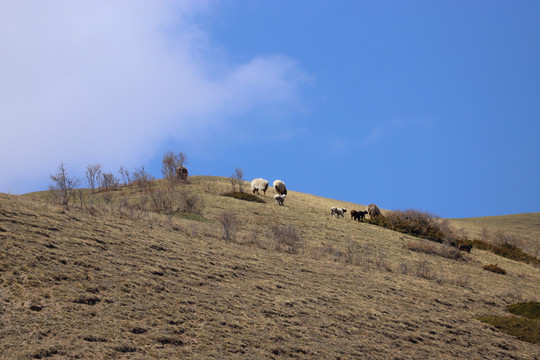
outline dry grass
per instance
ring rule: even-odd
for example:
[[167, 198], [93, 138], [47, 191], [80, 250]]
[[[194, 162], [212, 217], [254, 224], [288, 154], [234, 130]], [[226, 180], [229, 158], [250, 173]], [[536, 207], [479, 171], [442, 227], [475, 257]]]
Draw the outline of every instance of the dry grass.
[[[406, 249], [405, 244], [417, 239], [377, 226], [329, 217], [331, 205], [363, 210], [364, 206], [289, 191], [286, 207], [278, 207], [271, 201], [260, 203], [241, 201], [219, 195], [231, 189], [227, 179], [212, 177], [190, 177], [191, 183], [180, 185], [181, 189], [197, 194], [204, 200], [203, 222], [149, 212], [134, 206], [143, 197], [136, 188], [123, 188], [114, 192], [110, 205], [104, 205], [98, 195], [85, 194], [85, 207], [59, 207], [39, 199], [40, 193], [23, 197], [0, 194], [0, 348], [5, 359], [34, 358], [164, 359], [171, 358], [209, 359], [342, 358], [400, 359], [465, 358], [532, 359], [540, 356], [539, 345], [522, 342], [476, 319], [480, 316], [505, 315], [505, 305], [521, 300], [537, 300], [540, 293], [540, 269], [476, 249], [463, 261]], [[276, 248], [271, 228], [277, 224], [292, 226], [301, 240], [299, 251], [289, 251], [287, 246]], [[218, 219], [224, 211], [234, 211], [240, 222], [235, 242], [224, 241]], [[503, 276], [483, 270], [482, 264], [497, 263], [509, 272]], [[127, 199], [132, 206], [120, 206]], [[271, 188], [267, 200], [274, 196]]]
[[530, 255], [540, 258], [540, 212], [535, 213], [530, 213], [501, 216], [455, 219], [449, 220], [451, 224], [457, 228], [461, 228], [471, 238], [478, 238], [490, 241], [499, 242], [500, 234], [507, 234], [511, 236], [514, 244], [522, 249]]

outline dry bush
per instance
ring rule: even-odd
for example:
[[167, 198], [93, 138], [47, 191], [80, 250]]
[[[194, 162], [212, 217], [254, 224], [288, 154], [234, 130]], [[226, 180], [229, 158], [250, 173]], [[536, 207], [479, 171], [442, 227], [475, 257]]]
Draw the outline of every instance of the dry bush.
[[222, 225], [223, 235], [224, 239], [228, 241], [234, 241], [240, 225], [240, 220], [234, 211], [224, 211], [218, 218], [219, 223]]
[[483, 267], [485, 270], [490, 271], [496, 273], [505, 275], [506, 273], [506, 271], [498, 266], [497, 264], [488, 264]]
[[430, 213], [412, 209], [406, 210], [398, 210], [390, 212], [384, 217], [380, 216], [373, 219], [369, 219], [368, 222], [377, 225], [414, 236], [439, 242], [443, 242], [445, 235], [442, 230], [438, 221], [438, 216]]
[[80, 181], [77, 177], [69, 177], [67, 173], [67, 169], [64, 163], [62, 161], [59, 166], [56, 174], [49, 176], [54, 183], [48, 187], [53, 200], [63, 205], [67, 205], [73, 196], [75, 191], [79, 185]]
[[96, 164], [92, 165], [87, 165], [86, 175], [88, 186], [91, 190], [93, 194], [95, 191], [99, 184], [99, 180], [101, 177], [102, 172], [100, 164]]
[[415, 269], [415, 275], [422, 278], [429, 279], [430, 279], [432, 274], [431, 264], [428, 260], [425, 260], [418, 262]]
[[131, 184], [132, 180], [130, 171], [125, 167], [124, 166], [120, 166], [119, 172], [121, 176], [123, 186], [127, 186]]
[[175, 213], [188, 213], [201, 215], [205, 207], [204, 201], [198, 194], [187, 191], [174, 191], [162, 189], [158, 189], [151, 192], [149, 195], [151, 210], [157, 212], [164, 213], [169, 215]]
[[410, 273], [410, 269], [408, 265], [404, 262], [401, 262], [398, 266], [400, 273], [406, 275]]
[[202, 197], [196, 193], [188, 191], [183, 190], [178, 193], [179, 204], [178, 210], [179, 212], [190, 213], [201, 215], [205, 208], [205, 204]]
[[183, 177], [181, 172], [179, 175], [179, 169], [183, 168], [187, 164], [187, 160], [186, 155], [182, 152], [176, 154], [171, 151], [169, 151], [164, 154], [162, 161], [162, 172], [164, 177], [167, 181], [169, 185], [173, 186], [181, 181], [187, 181], [187, 176]]
[[244, 178], [243, 180], [244, 174], [243, 169], [239, 168], [236, 168], [234, 173], [228, 178], [232, 188], [232, 192], [234, 193], [239, 192], [244, 192], [243, 188], [244, 184]]
[[156, 190], [151, 192], [149, 196], [150, 200], [151, 210], [157, 212], [161, 213], [170, 214], [177, 212], [179, 207], [179, 201], [177, 195], [175, 193], [161, 189]]
[[271, 227], [271, 234], [274, 241], [274, 246], [276, 250], [280, 250], [284, 247], [286, 252], [292, 253], [294, 254], [298, 253], [303, 244], [301, 236], [293, 224], [285, 225], [276, 224]]
[[148, 193], [152, 190], [155, 177], [145, 171], [144, 166], [139, 167], [141, 168], [136, 168], [132, 176], [132, 182], [137, 188], [143, 192]]
[[113, 174], [109, 172], [110, 173], [102, 173], [99, 186], [102, 191], [111, 191], [115, 190], [119, 187], [120, 183], [119, 179]]
[[413, 251], [436, 255], [446, 258], [456, 260], [460, 260], [465, 259], [461, 251], [456, 248], [451, 246], [447, 244], [440, 245], [424, 242], [414, 241], [410, 241], [403, 246], [406, 248]]

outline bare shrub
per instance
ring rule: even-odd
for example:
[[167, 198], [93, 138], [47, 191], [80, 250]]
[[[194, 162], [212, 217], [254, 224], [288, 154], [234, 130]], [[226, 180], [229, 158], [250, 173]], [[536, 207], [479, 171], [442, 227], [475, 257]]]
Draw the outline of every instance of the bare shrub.
[[182, 191], [178, 192], [164, 189], [158, 189], [149, 193], [149, 201], [152, 211], [163, 213], [170, 215], [177, 212], [184, 213], [189, 213], [201, 215], [205, 207], [204, 201], [198, 194], [187, 191]]
[[359, 244], [348, 239], [347, 243], [347, 247], [345, 252], [344, 253], [345, 262], [350, 264], [354, 264], [357, 265], [359, 261], [359, 257], [360, 251]]
[[150, 202], [152, 210], [156, 212], [161, 212], [167, 214], [171, 214], [178, 211], [179, 203], [177, 196], [173, 193], [162, 189], [158, 189], [150, 193], [149, 198], [150, 196]]
[[408, 274], [409, 274], [410, 270], [409, 266], [404, 262], [401, 262], [398, 267], [400, 272], [405, 275]]
[[499, 245], [513, 245], [517, 247], [519, 246], [519, 239], [514, 235], [505, 232], [501, 230], [499, 230], [495, 232], [494, 237], [493, 235], [496, 244]]
[[164, 177], [170, 185], [174, 185], [181, 181], [187, 181], [187, 171], [182, 171], [185, 167], [188, 162], [186, 156], [183, 152], [176, 154], [171, 151], [169, 151], [164, 154], [162, 161], [162, 172]]
[[436, 255], [446, 258], [456, 260], [460, 259], [464, 259], [463, 253], [456, 248], [446, 244], [441, 245], [417, 241], [410, 241], [403, 246], [406, 248], [413, 251]]
[[390, 272], [393, 270], [392, 269], [388, 263], [386, 253], [382, 251], [378, 251], [375, 257], [374, 262], [375, 266], [380, 270], [385, 270]]
[[101, 196], [106, 204], [110, 204], [112, 202], [113, 196], [114, 198], [113, 192], [109, 191], [103, 191], [101, 194]]
[[236, 168], [234, 173], [228, 178], [231, 184], [233, 194], [235, 192], [243, 192], [244, 181], [243, 176], [244, 178], [244, 174], [243, 169], [240, 168]]
[[303, 244], [303, 243], [300, 235], [293, 224], [285, 225], [276, 224], [272, 226], [271, 231], [274, 242], [275, 250], [281, 250], [284, 246], [286, 251], [294, 254], [298, 253]]
[[[320, 249], [322, 253], [331, 255], [334, 257], [334, 261], [338, 261], [342, 259], [344, 256], [344, 252], [330, 243], [324, 243]], [[354, 258], [351, 253], [350, 259]]]
[[76, 177], [69, 177], [67, 173], [67, 169], [64, 163], [62, 161], [59, 166], [56, 174], [49, 176], [53, 182], [53, 184], [49, 186], [49, 190], [52, 197], [55, 201], [63, 205], [68, 205], [69, 202], [74, 195], [74, 191], [79, 186], [80, 180]]
[[195, 193], [183, 190], [178, 193], [178, 211], [186, 213], [192, 213], [196, 214], [201, 215], [205, 208], [205, 203], [202, 197]]
[[144, 166], [139, 167], [141, 168], [136, 168], [132, 176], [132, 183], [142, 191], [146, 193], [150, 192], [152, 190], [153, 186], [153, 181], [155, 180], [154, 176], [153, 176], [145, 171]]
[[95, 191], [99, 184], [99, 180], [101, 177], [102, 172], [100, 164], [96, 164], [92, 165], [87, 165], [86, 175], [88, 186], [91, 190], [93, 194]]
[[116, 190], [119, 186], [120, 183], [117, 177], [113, 174], [109, 172], [110, 173], [102, 173], [102, 175], [100, 181], [100, 189], [103, 191], [111, 191]]
[[471, 280], [469, 276], [461, 274], [454, 279], [454, 282], [455, 284], [464, 288], [472, 288]]
[[132, 181], [130, 172], [127, 168], [122, 165], [119, 170], [120, 176], [121, 174], [122, 185], [126, 186], [130, 185]]
[[462, 228], [457, 229], [453, 227], [448, 219], [441, 219], [438, 224], [439, 224], [439, 228], [444, 235], [444, 243], [452, 246], [456, 246], [465, 240], [466, 238], [465, 230]]
[[430, 265], [432, 264], [426, 260], [425, 260], [418, 262], [415, 271], [416, 276], [427, 279], [429, 279], [431, 276], [432, 271]]
[[218, 220], [222, 226], [223, 234], [224, 239], [228, 241], [233, 241], [236, 239], [236, 235], [240, 225], [240, 221], [234, 211], [224, 211], [218, 218]]
[[250, 232], [248, 237], [247, 240], [247, 244], [252, 245], [259, 247], [262, 245], [260, 239], [261, 231], [259, 228], [255, 228]]
[[499, 264], [489, 264], [482, 267], [485, 269], [485, 270], [500, 274], [505, 275], [507, 271], [497, 265]]

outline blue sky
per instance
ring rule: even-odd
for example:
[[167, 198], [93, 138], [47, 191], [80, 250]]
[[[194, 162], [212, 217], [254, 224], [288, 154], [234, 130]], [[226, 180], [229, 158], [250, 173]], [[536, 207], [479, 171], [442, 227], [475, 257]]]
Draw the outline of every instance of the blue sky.
[[109, 171], [142, 165], [159, 177], [161, 155], [168, 149], [188, 154], [190, 174], [229, 176], [237, 166], [243, 168], [247, 178], [283, 179], [292, 190], [363, 204], [375, 203], [386, 209], [422, 208], [445, 217], [485, 216], [540, 211], [540, 1], [266, 1], [240, 0], [232, 1], [130, 1], [58, 2], [3, 1], [0, 5], [0, 79], [0, 113], [5, 140], [0, 145], [0, 192], [23, 193], [47, 188], [50, 175], [62, 159], [73, 174], [83, 178], [86, 165], [100, 162]]

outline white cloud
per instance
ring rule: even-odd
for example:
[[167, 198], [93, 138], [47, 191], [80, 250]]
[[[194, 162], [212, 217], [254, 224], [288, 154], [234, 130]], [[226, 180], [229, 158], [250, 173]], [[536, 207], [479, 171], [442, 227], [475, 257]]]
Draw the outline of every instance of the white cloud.
[[210, 10], [211, 3], [196, 1], [14, 1], [0, 3], [0, 117], [2, 132], [0, 147], [0, 191], [25, 191], [49, 177], [61, 159], [71, 167], [80, 169], [91, 163], [99, 162], [105, 166], [136, 165], [154, 156], [161, 143], [171, 138], [181, 139], [204, 132], [213, 127], [225, 129], [234, 118], [252, 112], [297, 104], [298, 87], [305, 79], [293, 60], [282, 55], [259, 56], [244, 64], [227, 63], [221, 49], [197, 26], [196, 17]]

